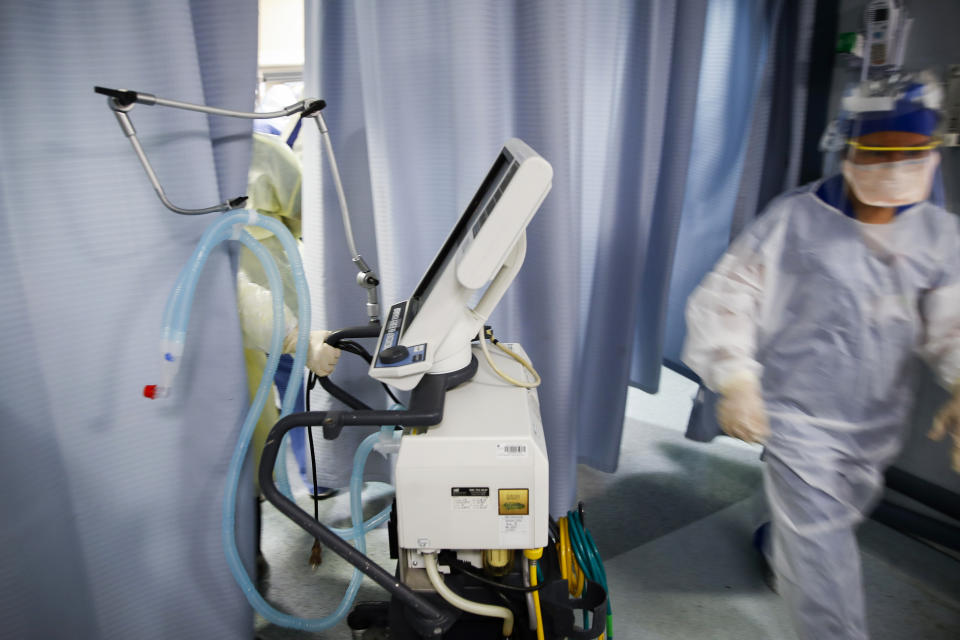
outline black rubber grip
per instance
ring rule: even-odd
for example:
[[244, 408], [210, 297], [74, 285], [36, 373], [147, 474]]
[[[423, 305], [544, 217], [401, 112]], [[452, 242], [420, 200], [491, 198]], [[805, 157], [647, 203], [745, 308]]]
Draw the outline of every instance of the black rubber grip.
[[128, 90], [112, 89], [104, 87], [95, 86], [94, 91], [99, 94], [111, 97], [121, 106], [128, 106], [135, 103], [138, 98], [138, 94], [136, 91]]
[[322, 110], [326, 107], [326, 102], [322, 99], [314, 102], [307, 108], [302, 112], [301, 117], [308, 117]]
[[233, 209], [237, 209], [243, 207], [248, 200], [248, 196], [244, 195], [232, 199], [228, 201], [228, 205]]

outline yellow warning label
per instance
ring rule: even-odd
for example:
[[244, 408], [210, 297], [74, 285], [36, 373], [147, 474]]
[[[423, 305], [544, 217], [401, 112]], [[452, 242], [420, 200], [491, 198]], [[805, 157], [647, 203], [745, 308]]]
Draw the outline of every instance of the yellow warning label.
[[529, 489], [499, 489], [499, 515], [529, 515]]

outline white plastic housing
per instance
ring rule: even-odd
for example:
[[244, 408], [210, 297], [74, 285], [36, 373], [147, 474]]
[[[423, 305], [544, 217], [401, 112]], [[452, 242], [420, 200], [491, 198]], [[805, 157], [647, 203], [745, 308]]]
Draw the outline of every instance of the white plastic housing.
[[[473, 199], [450, 234], [408, 302], [395, 304], [389, 311], [376, 350], [377, 355], [390, 346], [401, 345], [411, 350], [411, 356], [401, 362], [386, 364], [376, 357], [369, 370], [370, 375], [401, 389], [412, 389], [426, 372], [443, 373], [457, 370], [467, 365], [470, 357], [469, 342], [477, 335], [522, 266], [526, 248], [525, 229], [551, 188], [553, 171], [551, 165], [521, 140], [511, 139], [505, 145]], [[479, 302], [471, 307], [471, 301], [482, 287], [488, 287]]]
[[[536, 390], [517, 387], [505, 382], [489, 369], [481, 353], [477, 350], [480, 367], [474, 379], [447, 393], [443, 421], [422, 435], [405, 435], [401, 440], [396, 469], [396, 491], [399, 547], [416, 550], [463, 549], [516, 549], [539, 548], [547, 545], [549, 497], [548, 481], [549, 467]], [[500, 490], [507, 496], [518, 490], [526, 490], [528, 499], [526, 514], [516, 512], [501, 513]], [[514, 378], [530, 380], [527, 372], [516, 362], [495, 349], [491, 353], [499, 367]], [[523, 357], [527, 357], [519, 345], [507, 345]]]
[[499, 200], [476, 235], [469, 234], [458, 250], [456, 272], [459, 283], [466, 288], [474, 290], [481, 288], [493, 279], [538, 209], [552, 182], [552, 166], [540, 156], [531, 156], [520, 162], [515, 174], [502, 190]]

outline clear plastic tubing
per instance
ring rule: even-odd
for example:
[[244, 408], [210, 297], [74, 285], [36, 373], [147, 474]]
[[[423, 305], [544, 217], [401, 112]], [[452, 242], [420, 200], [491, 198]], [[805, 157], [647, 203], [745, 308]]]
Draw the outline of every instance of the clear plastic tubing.
[[[267, 229], [279, 239], [288, 257], [298, 298], [298, 333], [297, 346], [290, 378], [281, 407], [281, 416], [286, 416], [291, 412], [301, 387], [311, 324], [309, 292], [303, 267], [296, 241], [285, 226], [272, 218], [260, 216], [254, 212], [242, 211], [222, 216], [206, 230], [186, 267], [181, 271], [164, 311], [161, 347], [165, 367], [171, 368], [175, 374], [178, 364], [173, 362], [181, 357], [194, 296], [199, 276], [212, 250], [221, 242], [228, 239], [239, 239], [250, 248], [249, 240], [256, 242], [248, 233], [248, 241], [243, 241], [242, 225], [254, 225]], [[278, 487], [285, 496], [293, 499], [285, 462], [286, 458], [287, 443], [285, 438], [281, 445], [276, 472]], [[275, 328], [284, 326], [282, 319], [280, 325], [274, 324]], [[267, 258], [272, 264], [273, 260], [268, 254]], [[281, 351], [283, 338], [281, 334]]]
[[[267, 399], [282, 349], [284, 324], [282, 282], [275, 262], [267, 250], [239, 225], [254, 225], [266, 228], [281, 240], [290, 262], [298, 295], [298, 341], [291, 380], [284, 398], [282, 415], [289, 414], [299, 388], [306, 357], [306, 346], [309, 340], [309, 294], [296, 242], [285, 226], [272, 219], [245, 212], [225, 215], [207, 229], [187, 266], [182, 270], [164, 310], [163, 329], [164, 343], [184, 343], [198, 277], [212, 249], [224, 240], [235, 239], [247, 246], [261, 262], [267, 275], [272, 295], [274, 328], [267, 365], [242, 428], [231, 461], [224, 501], [222, 538], [230, 570], [252, 606], [270, 622], [286, 627], [311, 631], [320, 631], [338, 624], [349, 612], [364, 575], [356, 569], [341, 604], [334, 613], [323, 619], [304, 619], [277, 611], [260, 596], [244, 568], [236, 546], [235, 529], [236, 499], [241, 470], [258, 419]], [[362, 516], [362, 498], [363, 470], [367, 458], [381, 435], [376, 433], [367, 437], [356, 452], [351, 480], [351, 529], [332, 529], [336, 534], [348, 540], [353, 539], [359, 550], [365, 554], [365, 533], [377, 527], [389, 517], [389, 506], [364, 523]], [[290, 498], [290, 490], [286, 475], [282, 447], [278, 462], [278, 487]], [[385, 426], [382, 431], [393, 430]]]

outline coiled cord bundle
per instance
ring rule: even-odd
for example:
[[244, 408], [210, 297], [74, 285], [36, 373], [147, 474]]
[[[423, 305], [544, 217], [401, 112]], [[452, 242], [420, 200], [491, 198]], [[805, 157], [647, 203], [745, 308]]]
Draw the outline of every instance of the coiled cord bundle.
[[613, 624], [611, 600], [604, 567], [598, 550], [592, 536], [584, 525], [579, 511], [569, 511], [567, 517], [560, 519], [561, 538], [565, 528], [568, 532], [570, 547], [578, 565], [585, 575], [587, 579], [602, 586], [607, 593], [606, 608], [606, 640], [613, 640]]

